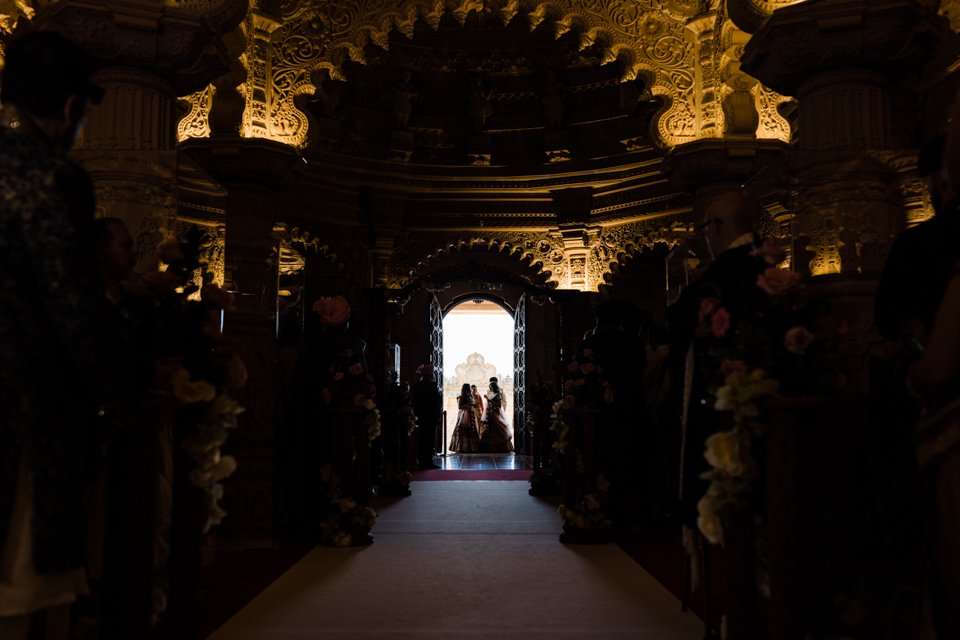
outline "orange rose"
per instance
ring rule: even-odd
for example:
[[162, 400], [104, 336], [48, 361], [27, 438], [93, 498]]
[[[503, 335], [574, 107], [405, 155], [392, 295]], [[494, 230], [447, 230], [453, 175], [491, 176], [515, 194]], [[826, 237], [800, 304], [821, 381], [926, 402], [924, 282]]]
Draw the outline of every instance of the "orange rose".
[[800, 286], [801, 278], [799, 274], [777, 268], [772, 267], [765, 270], [763, 274], [758, 277], [756, 285], [771, 295], [785, 295], [794, 291]]
[[350, 306], [347, 300], [341, 296], [335, 296], [333, 297], [321, 297], [313, 304], [313, 309], [320, 317], [322, 324], [329, 325], [341, 325], [347, 323], [350, 317]]

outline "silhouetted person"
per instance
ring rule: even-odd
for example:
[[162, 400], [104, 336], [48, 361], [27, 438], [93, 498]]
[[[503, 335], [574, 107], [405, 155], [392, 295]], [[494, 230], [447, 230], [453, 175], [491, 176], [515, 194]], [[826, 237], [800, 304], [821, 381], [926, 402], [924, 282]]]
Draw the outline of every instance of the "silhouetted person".
[[434, 369], [431, 364], [425, 363], [418, 368], [417, 372], [419, 379], [411, 388], [411, 400], [413, 409], [417, 419], [418, 428], [417, 439], [417, 458], [419, 469], [434, 469], [440, 467], [433, 462], [437, 432], [442, 414], [442, 395], [434, 375]]
[[113, 338], [112, 311], [103, 290], [96, 252], [93, 186], [87, 174], [64, 154], [78, 137], [89, 103], [100, 99], [103, 91], [90, 82], [94, 64], [85, 52], [54, 32], [35, 32], [15, 41], [7, 49], [0, 98], [16, 127], [0, 127], [0, 299], [0, 543], [0, 638], [26, 638], [32, 614], [46, 610], [47, 638], [67, 638], [67, 606], [87, 590], [84, 569], [86, 517], [85, 493], [98, 463], [98, 414], [119, 376]]
[[690, 400], [680, 409], [686, 417], [681, 456], [681, 516], [685, 525], [695, 528], [698, 501], [705, 493], [708, 483], [699, 476], [709, 468], [703, 456], [706, 439], [720, 427], [719, 415], [707, 401], [709, 376], [718, 372], [709, 371], [708, 348], [703, 337], [697, 335], [700, 319], [701, 303], [707, 298], [713, 299], [731, 314], [730, 326], [736, 326], [738, 319], [747, 317], [766, 302], [767, 294], [755, 283], [769, 265], [760, 257], [752, 254], [759, 244], [753, 229], [761, 209], [759, 202], [738, 191], [720, 195], [707, 206], [701, 228], [714, 260], [699, 279], [684, 290], [677, 302], [668, 309], [670, 340], [669, 354], [672, 380], [677, 381], [673, 393], [683, 393]]

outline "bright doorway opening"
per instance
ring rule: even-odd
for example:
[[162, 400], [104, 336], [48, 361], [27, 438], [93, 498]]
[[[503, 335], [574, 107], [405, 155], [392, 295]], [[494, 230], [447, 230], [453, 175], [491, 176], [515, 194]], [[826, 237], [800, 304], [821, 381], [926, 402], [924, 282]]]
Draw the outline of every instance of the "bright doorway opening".
[[464, 383], [475, 385], [482, 396], [487, 392], [490, 377], [497, 377], [504, 398], [508, 399], [505, 409], [508, 424], [512, 431], [513, 411], [514, 317], [501, 306], [489, 300], [479, 298], [460, 303], [448, 311], [443, 320], [443, 336], [444, 408], [446, 412], [446, 425], [444, 441], [444, 454], [449, 453], [450, 439], [456, 424], [458, 409], [457, 399]]

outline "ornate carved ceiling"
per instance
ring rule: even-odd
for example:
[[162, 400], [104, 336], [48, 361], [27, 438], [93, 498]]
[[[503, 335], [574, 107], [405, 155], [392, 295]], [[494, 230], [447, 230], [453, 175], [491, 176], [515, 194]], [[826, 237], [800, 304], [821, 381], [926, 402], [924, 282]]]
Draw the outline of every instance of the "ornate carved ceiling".
[[[347, 80], [343, 69], [348, 62], [367, 64], [372, 47], [389, 51], [393, 32], [412, 40], [420, 28], [437, 30], [445, 19], [466, 25], [471, 15], [481, 14], [506, 26], [520, 22], [530, 30], [547, 29], [556, 37], [574, 33], [582, 49], [597, 48], [603, 64], [616, 64], [621, 82], [640, 77], [653, 96], [661, 97], [663, 105], [651, 124], [654, 142], [666, 148], [701, 138], [725, 135], [731, 119], [740, 133], [751, 127], [758, 137], [789, 139], [789, 126], [777, 109], [786, 100], [740, 73], [738, 59], [747, 35], [732, 24], [721, 0], [356, 0], [320, 2], [282, 0], [267, 7], [266, 1], [251, 9], [245, 24], [247, 48], [242, 60], [247, 71], [242, 87], [246, 106], [241, 127], [244, 136], [271, 138], [300, 148], [308, 144], [309, 118], [302, 107], [304, 99], [315, 94], [323, 71], [335, 80]], [[788, 0], [729, 0], [761, 15], [792, 1]], [[190, 117], [194, 123], [201, 107], [196, 104], [209, 99], [209, 94], [195, 94]], [[199, 136], [204, 129], [193, 124], [181, 127], [181, 137]], [[730, 117], [734, 110], [747, 113], [747, 117]]]

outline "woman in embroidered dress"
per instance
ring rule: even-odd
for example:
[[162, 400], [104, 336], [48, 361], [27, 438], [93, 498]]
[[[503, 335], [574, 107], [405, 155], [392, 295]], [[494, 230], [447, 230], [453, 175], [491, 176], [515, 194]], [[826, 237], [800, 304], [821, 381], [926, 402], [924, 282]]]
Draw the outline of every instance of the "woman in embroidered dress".
[[459, 410], [457, 423], [450, 444], [450, 450], [460, 453], [476, 453], [480, 451], [480, 443], [478, 429], [478, 423], [474, 409], [474, 400], [469, 384], [464, 384], [461, 389], [461, 393], [458, 397], [458, 406]]
[[480, 395], [476, 385], [471, 385], [471, 390], [474, 403], [474, 410], [476, 417], [478, 428], [478, 433], [481, 428], [483, 416], [484, 406], [483, 397]]
[[505, 407], [505, 402], [496, 378], [491, 378], [489, 389], [486, 395], [487, 405], [483, 420], [483, 432], [480, 444], [481, 451], [487, 453], [506, 453], [513, 452], [512, 433], [507, 423], [504, 411]]

